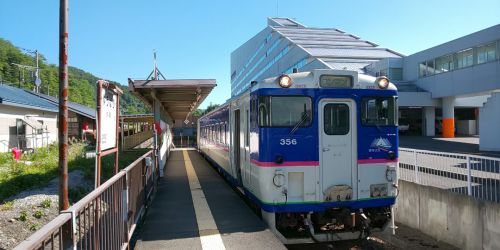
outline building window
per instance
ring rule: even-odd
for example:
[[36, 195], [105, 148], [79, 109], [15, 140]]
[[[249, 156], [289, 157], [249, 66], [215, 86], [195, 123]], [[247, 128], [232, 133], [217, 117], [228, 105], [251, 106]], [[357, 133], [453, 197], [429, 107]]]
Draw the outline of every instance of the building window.
[[426, 66], [426, 62], [421, 62], [421, 64], [420, 62], [418, 66], [419, 68], [419, 76], [421, 77], [425, 77], [427, 75]]
[[436, 74], [435, 73], [434, 62], [433, 58], [432, 60], [429, 60], [426, 62], [427, 66], [427, 74], [428, 76]]
[[436, 59], [436, 69], [435, 67], [436, 73], [448, 72], [454, 69], [453, 60], [453, 55], [449, 54], [451, 55], [447, 55], [437, 58]]
[[401, 68], [390, 68], [389, 71], [389, 78], [390, 80], [401, 81], [403, 80], [403, 69]]
[[456, 55], [457, 68], [461, 68], [471, 66], [473, 65], [473, 49], [471, 48], [472, 49], [468, 49], [458, 52]]
[[477, 50], [477, 62], [478, 64], [493, 61], [496, 59], [496, 45], [495, 43], [491, 43], [486, 45], [478, 47]]

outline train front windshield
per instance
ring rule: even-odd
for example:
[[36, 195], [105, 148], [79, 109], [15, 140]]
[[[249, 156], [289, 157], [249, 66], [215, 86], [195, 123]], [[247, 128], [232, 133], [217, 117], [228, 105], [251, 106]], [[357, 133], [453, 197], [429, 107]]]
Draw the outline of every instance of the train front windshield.
[[305, 127], [309, 126], [312, 120], [312, 116], [311, 112], [312, 108], [312, 101], [310, 97], [304, 96], [261, 96], [259, 99], [259, 125], [262, 127], [292, 127], [296, 126]]
[[397, 102], [397, 97], [364, 97], [362, 103], [362, 115], [361, 119], [363, 125], [370, 126], [397, 126], [398, 119]]

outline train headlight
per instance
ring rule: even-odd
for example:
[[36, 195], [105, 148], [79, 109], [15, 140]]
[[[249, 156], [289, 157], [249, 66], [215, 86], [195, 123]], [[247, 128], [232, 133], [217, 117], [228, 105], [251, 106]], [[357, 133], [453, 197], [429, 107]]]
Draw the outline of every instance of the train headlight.
[[284, 88], [289, 88], [292, 84], [292, 80], [290, 76], [286, 75], [281, 75], [279, 78], [279, 85]]
[[389, 85], [389, 80], [388, 78], [384, 76], [382, 76], [378, 77], [375, 81], [376, 85], [381, 89], [386, 89]]

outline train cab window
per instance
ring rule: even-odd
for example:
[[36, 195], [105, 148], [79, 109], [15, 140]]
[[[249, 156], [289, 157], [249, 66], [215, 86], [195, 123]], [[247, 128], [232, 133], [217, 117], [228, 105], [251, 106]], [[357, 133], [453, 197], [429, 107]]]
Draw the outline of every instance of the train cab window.
[[372, 126], [397, 126], [397, 114], [398, 116], [397, 107], [397, 97], [369, 97], [363, 99], [362, 104], [362, 109], [361, 111], [362, 115], [361, 119], [363, 125]]
[[349, 133], [350, 129], [350, 116], [349, 107], [345, 104], [335, 104], [331, 103], [324, 106], [324, 130], [325, 134], [330, 135], [345, 135]]
[[312, 119], [312, 102], [310, 97], [304, 96], [261, 96], [259, 99], [259, 126], [264, 127], [306, 127], [310, 126]]

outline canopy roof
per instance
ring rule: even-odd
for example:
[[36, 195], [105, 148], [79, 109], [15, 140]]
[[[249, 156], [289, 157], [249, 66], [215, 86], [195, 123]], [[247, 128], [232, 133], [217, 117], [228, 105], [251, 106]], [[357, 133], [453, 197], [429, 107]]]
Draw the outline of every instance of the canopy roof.
[[215, 79], [182, 79], [160, 80], [135, 80], [129, 79], [129, 87], [132, 92], [151, 105], [153, 105], [155, 97], [159, 101], [165, 110], [171, 117], [173, 119], [186, 119], [186, 117], [200, 105], [216, 85]]

